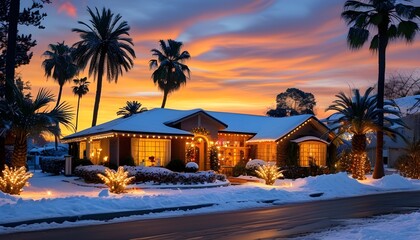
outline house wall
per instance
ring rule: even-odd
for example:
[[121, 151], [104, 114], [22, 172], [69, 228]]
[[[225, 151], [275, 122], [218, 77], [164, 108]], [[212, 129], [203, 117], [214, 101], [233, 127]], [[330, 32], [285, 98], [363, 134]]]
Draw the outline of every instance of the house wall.
[[[292, 164], [293, 165], [299, 163], [299, 157], [297, 163], [295, 163], [290, 159], [293, 154], [294, 153], [290, 153], [291, 149], [290, 145], [294, 143], [290, 141], [301, 137], [308, 136], [312, 136], [320, 138], [324, 140], [326, 136], [326, 132], [321, 131], [316, 128], [315, 124], [319, 124], [312, 120], [307, 124], [303, 126], [299, 129], [288, 137], [284, 138], [277, 142], [277, 162], [278, 166], [283, 166]], [[332, 147], [327, 147], [327, 160], [330, 156], [329, 155], [335, 146], [330, 146]]]
[[109, 159], [110, 163], [114, 165], [119, 166], [119, 138], [117, 137], [112, 137], [114, 138], [110, 138], [109, 143]]
[[[402, 138], [398, 137], [394, 141], [387, 136], [384, 136], [384, 163], [386, 158], [387, 163], [389, 167], [394, 167], [397, 161], [400, 156], [407, 152], [403, 149], [407, 146], [405, 142]], [[418, 114], [409, 115], [402, 118], [402, 119], [408, 128], [401, 127], [396, 130], [402, 135], [409, 141], [413, 141], [413, 139], [420, 139], [420, 113], [416, 113]], [[367, 150], [367, 154], [371, 163], [371, 166], [374, 167], [376, 159], [376, 140], [373, 140], [371, 144], [368, 145]]]
[[124, 159], [131, 157], [131, 138], [129, 137], [118, 137], [119, 139], [119, 160], [120, 162]]
[[171, 160], [179, 159], [184, 161], [185, 162], [186, 141], [185, 139], [172, 139], [171, 142]]
[[212, 119], [203, 114], [199, 114], [199, 115], [194, 116], [185, 120], [180, 123], [180, 129], [192, 132], [191, 131], [195, 128], [202, 127], [204, 128], [210, 132], [210, 138], [213, 139], [217, 139], [218, 135], [218, 132], [220, 128], [220, 125], [218, 124]]

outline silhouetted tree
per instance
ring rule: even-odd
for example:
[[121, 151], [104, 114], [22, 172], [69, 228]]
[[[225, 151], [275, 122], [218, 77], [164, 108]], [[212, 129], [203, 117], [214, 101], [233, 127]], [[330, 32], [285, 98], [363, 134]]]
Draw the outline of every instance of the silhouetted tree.
[[306, 114], [314, 114], [313, 109], [316, 104], [314, 95], [311, 93], [304, 92], [296, 88], [289, 88], [284, 92], [278, 94], [276, 98], [276, 109], [270, 109], [266, 114], [272, 117], [281, 117], [297, 115]]
[[389, 76], [386, 80], [384, 88], [384, 95], [385, 99], [394, 99], [409, 96], [420, 94], [420, 77], [414, 71], [409, 74], [404, 74], [400, 72], [394, 73]]
[[142, 105], [140, 102], [136, 101], [127, 101], [125, 106], [119, 109], [119, 110], [117, 113], [117, 115], [123, 115], [124, 118], [132, 116], [132, 115], [146, 111], [147, 111], [147, 108], [145, 107], [141, 107]]
[[161, 49], [162, 50], [154, 49], [151, 50], [153, 56], [157, 56], [157, 59], [152, 59], [149, 63], [150, 69], [156, 68], [152, 75], [152, 78], [155, 84], [157, 84], [159, 89], [164, 92], [161, 108], [164, 108], [166, 104], [168, 94], [175, 91], [179, 89], [181, 85], [185, 85], [187, 78], [186, 74], [188, 74], [188, 79], [190, 76], [190, 71], [187, 65], [183, 64], [187, 59], [190, 59], [190, 54], [186, 51], [181, 51], [183, 44], [184, 43], [169, 39], [166, 44], [164, 40], [159, 40]]
[[130, 28], [126, 21], [121, 21], [121, 15], [112, 13], [110, 9], [103, 8], [101, 14], [97, 8], [95, 12], [88, 7], [87, 11], [90, 15], [91, 19], [89, 24], [79, 21], [78, 23], [86, 27], [86, 30], [76, 28], [71, 30], [80, 34], [81, 40], [73, 45], [76, 48], [74, 56], [77, 65], [83, 69], [89, 64], [89, 77], [93, 74], [97, 80], [96, 94], [92, 122], [92, 126], [96, 126], [97, 121], [102, 88], [102, 79], [105, 73], [109, 82], [113, 81], [117, 82], [119, 76], [123, 74], [123, 70], [126, 71], [130, 70], [133, 65], [133, 58], [135, 58], [135, 53], [132, 47], [133, 45], [132, 39], [128, 37]]
[[75, 79], [73, 81], [74, 84], [76, 85], [72, 87], [73, 94], [78, 96], [77, 108], [76, 115], [76, 119], [75, 132], [77, 132], [78, 124], [78, 120], [80, 103], [80, 99], [89, 92], [89, 86], [90, 82], [87, 81], [87, 77], [83, 77], [85, 78]]

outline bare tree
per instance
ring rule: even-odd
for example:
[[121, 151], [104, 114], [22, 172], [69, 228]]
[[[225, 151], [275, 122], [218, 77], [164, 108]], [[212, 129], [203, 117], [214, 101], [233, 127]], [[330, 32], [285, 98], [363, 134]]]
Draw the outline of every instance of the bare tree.
[[412, 71], [410, 74], [398, 72], [390, 74], [385, 83], [384, 95], [386, 99], [392, 99], [404, 97], [414, 95], [420, 94], [420, 75], [418, 71]]

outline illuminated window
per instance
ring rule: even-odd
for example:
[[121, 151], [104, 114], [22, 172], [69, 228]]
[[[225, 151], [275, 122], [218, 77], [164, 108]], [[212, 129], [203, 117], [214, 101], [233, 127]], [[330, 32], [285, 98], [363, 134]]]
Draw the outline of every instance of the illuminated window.
[[276, 144], [274, 143], [259, 143], [257, 147], [257, 158], [266, 161], [276, 161]]
[[100, 145], [100, 141], [92, 141], [90, 144], [90, 160], [95, 164], [100, 164], [101, 155], [102, 149]]
[[316, 165], [321, 166], [325, 166], [326, 164], [326, 160], [327, 144], [322, 142], [316, 141], [307, 141], [299, 143], [299, 163], [301, 167], [308, 167], [310, 161], [313, 161]]
[[79, 149], [79, 159], [84, 159], [86, 156], [87, 158], [86, 153], [86, 142], [80, 142]]
[[132, 156], [134, 160], [137, 165], [150, 166], [164, 166], [170, 161], [171, 145], [171, 141], [163, 139], [149, 139], [131, 138], [131, 150]]

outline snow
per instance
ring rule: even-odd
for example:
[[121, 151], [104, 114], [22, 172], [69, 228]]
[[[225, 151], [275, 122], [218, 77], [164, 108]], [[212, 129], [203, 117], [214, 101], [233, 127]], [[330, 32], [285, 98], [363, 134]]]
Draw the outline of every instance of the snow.
[[408, 214], [389, 215], [378, 217], [372, 219], [354, 220], [348, 220], [346, 226], [342, 227], [336, 227], [323, 232], [312, 234], [297, 238], [295, 239], [321, 239], [325, 240], [332, 239], [330, 240], [341, 239], [384, 239], [382, 240], [391, 239], [400, 239], [415, 240], [419, 239], [420, 233], [420, 212], [416, 212]]
[[267, 162], [263, 160], [259, 159], [254, 159], [249, 161], [248, 161], [245, 167], [247, 168], [245, 169], [257, 169], [259, 165], [260, 166], [263, 166], [267, 164]]
[[132, 116], [127, 118], [118, 118], [108, 122], [81, 131], [67, 136], [63, 139], [65, 140], [93, 135], [117, 132], [128, 132], [147, 135], [160, 134], [174, 135], [193, 136], [190, 132], [171, 127], [170, 124], [198, 113], [202, 112], [212, 117], [221, 123], [228, 126], [219, 132], [256, 134], [248, 142], [259, 141], [274, 141], [286, 135], [298, 126], [311, 118], [316, 119], [313, 115], [302, 115], [278, 118], [264, 116], [222, 112], [206, 111], [202, 109], [182, 110], [156, 108]]
[[[224, 211], [252, 207], [269, 206], [263, 201], [273, 201], [278, 204], [336, 198], [384, 192], [406, 190], [420, 190], [420, 180], [406, 179], [398, 175], [391, 175], [375, 181], [370, 176], [367, 180], [359, 181], [355, 180], [344, 173], [317, 176], [294, 180], [277, 180], [274, 186], [267, 186], [260, 182], [251, 182], [241, 185], [222, 187], [204, 188], [215, 184], [198, 184], [199, 188], [182, 188], [172, 185], [170, 189], [161, 189], [152, 184], [141, 184], [128, 186], [128, 193], [118, 195], [109, 192], [103, 184], [85, 184], [74, 177], [52, 176], [36, 171], [30, 181], [30, 186], [25, 188], [20, 196], [11, 196], [0, 192], [0, 223], [7, 223], [27, 220], [88, 214], [136, 210], [143, 210], [170, 207], [176, 207], [203, 204], [215, 204], [211, 207], [193, 210], [187, 213]], [[186, 214], [184, 211], [175, 211], [136, 217], [149, 218]], [[36, 228], [32, 225], [26, 228], [22, 226], [13, 229], [0, 226], [0, 233]], [[38, 228], [47, 228], [57, 225], [51, 224], [38, 224]], [[313, 198], [308, 195], [321, 192], [324, 194], [317, 198]], [[240, 178], [260, 180], [255, 177], [244, 176]], [[150, 171], [154, 171], [158, 168], [150, 168]], [[82, 184], [74, 184], [78, 182]]]
[[197, 169], [198, 171], [199, 167], [198, 164], [194, 162], [188, 162], [185, 167], [191, 169]]

